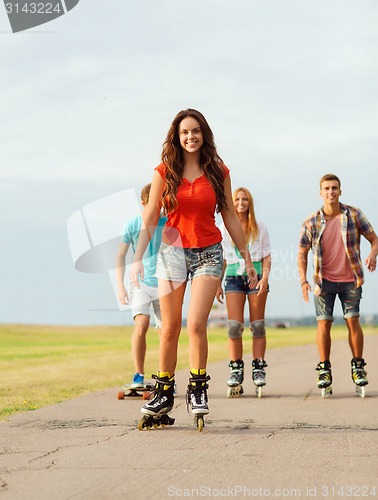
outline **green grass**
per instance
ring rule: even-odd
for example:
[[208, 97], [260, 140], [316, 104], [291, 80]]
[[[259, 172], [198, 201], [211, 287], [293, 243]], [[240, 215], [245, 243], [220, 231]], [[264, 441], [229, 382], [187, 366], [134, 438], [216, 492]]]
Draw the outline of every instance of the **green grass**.
[[[104, 388], [117, 387], [130, 380], [133, 373], [133, 367], [130, 349], [132, 326], [124, 327], [70, 327], [27, 325], [0, 325], [0, 421], [15, 413], [39, 408], [53, 404]], [[315, 344], [315, 327], [299, 327], [284, 329], [267, 328], [268, 349], [294, 345]], [[226, 329], [209, 329], [209, 362], [228, 358]], [[158, 357], [158, 335], [152, 328], [148, 334], [148, 348], [145, 369], [146, 374], [156, 372]], [[188, 367], [188, 335], [184, 328], [180, 338], [177, 369]], [[347, 338], [346, 328], [342, 327], [334, 327], [332, 335], [334, 340]], [[245, 352], [251, 352], [251, 336], [247, 330], [244, 335]], [[378, 334], [378, 327], [364, 328], [365, 334]]]

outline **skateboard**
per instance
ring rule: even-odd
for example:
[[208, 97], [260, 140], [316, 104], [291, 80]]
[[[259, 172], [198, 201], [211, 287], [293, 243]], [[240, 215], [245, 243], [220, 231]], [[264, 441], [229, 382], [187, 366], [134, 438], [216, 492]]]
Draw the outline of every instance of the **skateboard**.
[[129, 397], [132, 398], [141, 398], [145, 400], [149, 399], [150, 395], [154, 388], [154, 383], [147, 383], [143, 385], [137, 386], [133, 384], [127, 384], [123, 385], [121, 390], [118, 393], [118, 400], [124, 399]]

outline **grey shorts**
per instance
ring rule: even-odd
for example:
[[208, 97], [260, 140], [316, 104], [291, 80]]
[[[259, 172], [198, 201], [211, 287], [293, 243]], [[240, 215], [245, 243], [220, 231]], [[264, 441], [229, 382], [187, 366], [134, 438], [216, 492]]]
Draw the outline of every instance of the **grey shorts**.
[[158, 288], [149, 286], [142, 282], [140, 282], [140, 288], [136, 287], [133, 283], [130, 283], [130, 288], [129, 293], [131, 305], [131, 309], [133, 318], [134, 320], [136, 316], [141, 314], [150, 317], [150, 306], [152, 305], [153, 310], [154, 314], [155, 325], [157, 328], [161, 328], [161, 315], [159, 299], [158, 294]]
[[362, 295], [362, 287], [356, 288], [354, 282], [332, 282], [327, 280], [323, 280], [321, 292], [319, 296], [314, 296], [315, 307], [317, 320], [324, 320], [333, 321], [333, 313], [336, 296], [338, 296], [342, 306], [344, 319], [346, 319], [360, 316], [359, 306]]
[[223, 252], [221, 242], [207, 247], [197, 248], [183, 248], [170, 245], [162, 242], [159, 251], [155, 276], [160, 279], [178, 282], [185, 282], [200, 276], [212, 276], [221, 279], [223, 267]]

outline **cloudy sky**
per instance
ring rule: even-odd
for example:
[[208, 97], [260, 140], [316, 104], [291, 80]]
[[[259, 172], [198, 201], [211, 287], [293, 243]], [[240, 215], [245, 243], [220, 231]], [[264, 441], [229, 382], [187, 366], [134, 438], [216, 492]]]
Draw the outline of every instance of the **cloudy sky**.
[[[81, 273], [73, 266], [66, 223], [82, 207], [125, 190], [139, 191], [152, 178], [153, 169], [159, 162], [161, 146], [173, 117], [180, 110], [191, 106], [203, 112], [213, 130], [220, 155], [231, 170], [232, 186], [246, 185], [254, 195], [257, 215], [269, 228], [272, 244], [273, 266], [267, 316], [313, 316], [315, 308], [302, 302], [296, 275], [296, 250], [300, 226], [304, 218], [321, 205], [317, 180], [326, 172], [341, 176], [344, 202], [361, 208], [378, 230], [377, 176], [378, 3], [374, 0], [193, 0], [189, 3], [172, 0], [126, 2], [122, 0], [83, 0], [67, 14], [51, 22], [23, 32], [12, 34], [5, 10], [0, 6], [1, 123], [0, 214], [1, 227], [0, 322], [75, 324], [122, 324], [130, 321], [129, 312], [119, 312], [108, 273]], [[378, 274], [368, 274], [364, 290], [363, 313], [378, 313], [376, 294]], [[369, 247], [365, 242], [361, 250], [366, 258]]]

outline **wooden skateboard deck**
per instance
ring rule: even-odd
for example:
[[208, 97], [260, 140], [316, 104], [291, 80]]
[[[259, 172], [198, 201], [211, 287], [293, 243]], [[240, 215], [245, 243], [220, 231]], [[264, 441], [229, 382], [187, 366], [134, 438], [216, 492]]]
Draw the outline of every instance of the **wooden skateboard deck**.
[[135, 386], [134, 384], [125, 384], [120, 391], [118, 391], [118, 400], [124, 399], [129, 397], [132, 398], [136, 398], [149, 399], [150, 395], [154, 388], [154, 383], [147, 383], [139, 386]]

